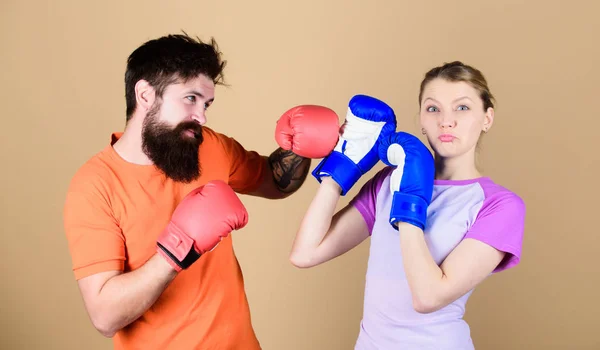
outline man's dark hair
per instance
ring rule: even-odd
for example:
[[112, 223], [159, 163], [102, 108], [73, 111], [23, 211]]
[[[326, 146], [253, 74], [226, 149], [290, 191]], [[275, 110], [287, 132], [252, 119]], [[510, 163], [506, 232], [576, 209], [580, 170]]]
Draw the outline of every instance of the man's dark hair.
[[139, 47], [128, 57], [125, 75], [126, 113], [128, 122], [136, 107], [135, 84], [142, 79], [147, 81], [155, 88], [157, 97], [161, 97], [166, 87], [178, 81], [183, 82], [203, 74], [216, 84], [224, 84], [223, 70], [226, 64], [221, 58], [221, 54], [214, 38], [209, 42], [205, 43], [197, 37], [193, 39], [184, 32], [181, 34], [172, 34], [148, 41]]

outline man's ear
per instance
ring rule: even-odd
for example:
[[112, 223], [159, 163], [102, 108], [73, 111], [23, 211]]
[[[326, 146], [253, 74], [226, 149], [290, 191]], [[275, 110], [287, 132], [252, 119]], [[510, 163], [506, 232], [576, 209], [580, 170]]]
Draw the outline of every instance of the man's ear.
[[147, 112], [153, 105], [156, 97], [154, 88], [145, 80], [142, 79], [137, 82], [135, 86], [135, 90], [136, 102], [137, 108], [138, 108]]

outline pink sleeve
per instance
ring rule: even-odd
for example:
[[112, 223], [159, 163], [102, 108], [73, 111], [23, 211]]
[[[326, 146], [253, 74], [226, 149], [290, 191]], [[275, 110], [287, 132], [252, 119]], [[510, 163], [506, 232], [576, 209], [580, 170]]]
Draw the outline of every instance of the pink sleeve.
[[514, 193], [507, 191], [500, 191], [496, 193], [486, 193], [486, 198], [473, 224], [467, 233], [464, 238], [469, 238], [481, 241], [501, 251], [506, 252], [506, 256], [493, 272], [496, 273], [515, 266], [519, 263], [521, 256], [521, 250], [524, 231], [524, 223], [526, 210], [525, 205], [522, 199]]
[[362, 186], [358, 194], [350, 201], [350, 205], [354, 205], [362, 215], [369, 229], [369, 234], [371, 234], [374, 225], [376, 210], [377, 195], [386, 177], [390, 175], [394, 168], [388, 166], [378, 172]]

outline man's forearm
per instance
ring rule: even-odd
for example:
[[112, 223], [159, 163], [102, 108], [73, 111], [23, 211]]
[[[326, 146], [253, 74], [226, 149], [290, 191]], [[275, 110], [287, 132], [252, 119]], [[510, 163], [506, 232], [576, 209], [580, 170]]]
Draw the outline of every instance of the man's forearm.
[[301, 157], [292, 152], [278, 148], [268, 157], [269, 164], [272, 171], [274, 181], [280, 192], [287, 193], [292, 193], [299, 189], [305, 180], [308, 174], [311, 162], [310, 158]]
[[111, 337], [118, 331], [137, 319], [152, 306], [175, 277], [177, 273], [162, 257], [156, 254], [137, 270], [112, 277], [102, 287], [94, 307], [95, 320], [93, 320], [96, 327], [103, 335]]

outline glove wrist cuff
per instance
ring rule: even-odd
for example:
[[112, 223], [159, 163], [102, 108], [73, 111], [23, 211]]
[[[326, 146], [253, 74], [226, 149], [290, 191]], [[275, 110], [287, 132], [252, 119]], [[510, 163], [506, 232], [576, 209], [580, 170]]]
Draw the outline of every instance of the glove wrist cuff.
[[177, 272], [179, 272], [183, 270], [183, 268], [176, 260], [173, 256], [173, 255], [168, 252], [168, 250], [159, 244], [157, 244], [157, 252], [173, 269]]
[[396, 223], [401, 222], [406, 222], [414, 225], [424, 230], [427, 214], [428, 203], [422, 198], [418, 196], [407, 194], [397, 191], [393, 193], [392, 205], [389, 220], [393, 227], [397, 229]]
[[194, 241], [174, 225], [170, 223], [157, 240], [157, 251], [178, 271], [186, 269], [194, 263], [202, 255], [193, 249]]
[[312, 174], [320, 183], [322, 177], [329, 176], [340, 185], [342, 190], [340, 195], [344, 196], [362, 176], [362, 171], [350, 158], [338, 152], [333, 152], [322, 160], [313, 171]]

